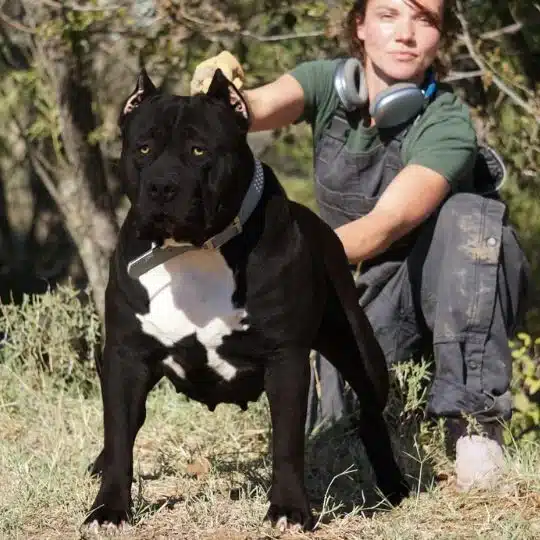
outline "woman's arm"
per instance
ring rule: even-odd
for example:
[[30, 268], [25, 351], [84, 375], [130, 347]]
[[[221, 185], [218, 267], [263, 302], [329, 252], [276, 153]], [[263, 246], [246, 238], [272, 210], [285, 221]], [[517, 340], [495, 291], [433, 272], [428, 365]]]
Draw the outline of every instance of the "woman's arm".
[[468, 108], [455, 94], [445, 92], [430, 105], [414, 125], [404, 141], [401, 155], [405, 165], [382, 194], [374, 209], [366, 216], [345, 225], [336, 230], [352, 263], [357, 263], [369, 259], [383, 252], [399, 239], [426, 220], [439, 206], [450, 193], [469, 189], [477, 153], [477, 139]]
[[280, 128], [291, 124], [299, 118], [304, 108], [304, 92], [298, 81], [292, 75], [286, 74], [272, 82], [252, 90], [247, 90], [242, 93], [247, 103], [251, 118], [251, 124], [250, 131], [260, 131]]
[[339, 227], [336, 232], [343, 244], [348, 258], [351, 263], [357, 263], [375, 256], [385, 251], [395, 242], [424, 221], [440, 204], [450, 191], [450, 186], [447, 180], [440, 174], [421, 165], [412, 164], [405, 167], [395, 178], [381, 196], [374, 209], [365, 216]]

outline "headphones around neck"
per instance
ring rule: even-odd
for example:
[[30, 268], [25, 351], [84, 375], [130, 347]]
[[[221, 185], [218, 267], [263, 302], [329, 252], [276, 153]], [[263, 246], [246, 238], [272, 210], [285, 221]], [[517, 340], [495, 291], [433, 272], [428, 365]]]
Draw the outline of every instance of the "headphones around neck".
[[[396, 83], [378, 93], [369, 107], [369, 113], [375, 121], [378, 128], [386, 128], [395, 127], [408, 121], [420, 114], [431, 99], [436, 94], [437, 86], [434, 71], [430, 68], [426, 75], [426, 80], [422, 89], [410, 82]], [[334, 76], [334, 87], [346, 112], [354, 111], [368, 103], [368, 92], [362, 64], [357, 58], [352, 57], [341, 61], [337, 67]]]

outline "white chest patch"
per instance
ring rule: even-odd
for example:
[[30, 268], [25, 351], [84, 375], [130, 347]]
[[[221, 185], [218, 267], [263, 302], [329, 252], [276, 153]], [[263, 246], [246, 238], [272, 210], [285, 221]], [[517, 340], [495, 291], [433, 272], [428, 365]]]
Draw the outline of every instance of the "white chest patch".
[[[143, 315], [137, 314], [143, 331], [156, 339], [166, 346], [172, 346], [187, 336], [194, 334], [207, 351], [208, 366], [226, 380], [231, 380], [236, 375], [236, 368], [219, 356], [216, 350], [222, 343], [224, 337], [231, 334], [235, 330], [246, 330], [248, 326], [241, 322], [246, 316], [245, 309], [235, 307], [232, 302], [235, 285], [232, 271], [219, 251], [197, 250], [184, 253], [152, 269], [139, 277], [139, 281], [146, 290], [149, 297], [149, 312]], [[175, 372], [179, 377], [184, 371], [179, 365]], [[169, 357], [163, 362], [170, 367], [173, 358]]]

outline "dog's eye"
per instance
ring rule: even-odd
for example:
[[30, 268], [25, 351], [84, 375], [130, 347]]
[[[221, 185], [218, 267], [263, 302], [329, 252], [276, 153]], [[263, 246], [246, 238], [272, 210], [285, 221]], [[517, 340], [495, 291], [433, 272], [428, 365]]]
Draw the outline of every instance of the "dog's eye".
[[149, 145], [144, 145], [140, 147], [139, 148], [139, 152], [144, 155], [146, 155], [150, 153], [150, 149]]
[[201, 156], [205, 154], [205, 151], [201, 147], [195, 146], [192, 149], [192, 154], [196, 156]]

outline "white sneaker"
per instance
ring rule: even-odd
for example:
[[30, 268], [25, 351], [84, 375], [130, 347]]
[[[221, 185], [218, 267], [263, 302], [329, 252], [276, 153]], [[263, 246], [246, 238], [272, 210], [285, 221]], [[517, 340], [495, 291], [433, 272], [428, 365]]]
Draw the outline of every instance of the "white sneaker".
[[[455, 470], [457, 478], [457, 488], [461, 491], [468, 491], [472, 489], [493, 489], [497, 484], [504, 466], [504, 456], [502, 446], [502, 427], [498, 424], [494, 424], [487, 427], [485, 435], [463, 435], [458, 438], [456, 444], [456, 455]], [[481, 427], [486, 429], [486, 424]]]

